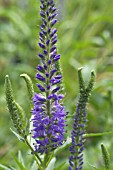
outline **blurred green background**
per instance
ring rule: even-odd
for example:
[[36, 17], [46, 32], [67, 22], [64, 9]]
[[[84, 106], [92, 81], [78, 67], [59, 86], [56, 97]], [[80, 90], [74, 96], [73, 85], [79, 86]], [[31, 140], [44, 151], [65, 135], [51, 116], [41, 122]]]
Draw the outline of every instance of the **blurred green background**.
[[[113, 0], [57, 0], [57, 6], [59, 9], [58, 22], [57, 26], [58, 30], [58, 50], [62, 57], [61, 62], [63, 72], [66, 95], [64, 103], [72, 115], [75, 111], [75, 107], [78, 97], [79, 88], [78, 87], [77, 70], [79, 67], [83, 67], [83, 73], [86, 83], [93, 68], [96, 72], [96, 83], [88, 105], [88, 120], [87, 133], [96, 132], [111, 131], [113, 127]], [[25, 149], [26, 149], [25, 145], [18, 141], [15, 136], [11, 133], [10, 128], [12, 125], [6, 105], [4, 90], [4, 78], [7, 73], [10, 77], [12, 83], [16, 99], [20, 105], [24, 107], [25, 111], [29, 113], [29, 102], [27, 98], [27, 90], [24, 82], [20, 77], [20, 73], [27, 73], [33, 80], [35, 89], [37, 89], [35, 85], [36, 81], [35, 79], [36, 67], [39, 62], [37, 55], [39, 49], [37, 45], [39, 28], [40, 23], [39, 8], [40, 5], [39, 0], [0, 0], [0, 163], [7, 165], [10, 163], [14, 164], [12, 153], [16, 156], [18, 149], [23, 151], [22, 154], [26, 155]], [[90, 164], [99, 168], [99, 169], [103, 169], [103, 165], [100, 147], [101, 142], [105, 144], [110, 152], [112, 163], [113, 157], [112, 148], [113, 142], [113, 138], [111, 134], [106, 136], [87, 139], [85, 153], [85, 161], [84, 170], [93, 170], [94, 168], [90, 166]], [[68, 133], [70, 133], [71, 129], [72, 120], [69, 118], [69, 129]], [[30, 159], [30, 155], [27, 153], [27, 159]], [[63, 157], [65, 153], [59, 156]]]

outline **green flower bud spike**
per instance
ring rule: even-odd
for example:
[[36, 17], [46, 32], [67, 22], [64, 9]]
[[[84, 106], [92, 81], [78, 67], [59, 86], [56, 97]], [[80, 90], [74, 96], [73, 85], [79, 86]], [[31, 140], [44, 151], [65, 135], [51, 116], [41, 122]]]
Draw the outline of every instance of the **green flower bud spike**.
[[20, 105], [15, 102], [12, 89], [11, 83], [8, 75], [6, 75], [5, 80], [5, 91], [7, 104], [10, 114], [11, 118], [13, 122], [13, 124], [15, 128], [19, 134], [20, 135], [24, 138], [26, 138], [26, 121], [24, 112]]
[[91, 74], [90, 79], [87, 86], [85, 85], [82, 74], [82, 70], [83, 68], [82, 67], [78, 69], [78, 74], [79, 86], [79, 90], [80, 94], [79, 103], [82, 103], [82, 100], [83, 102], [85, 97], [86, 101], [85, 99], [86, 104], [89, 99], [90, 94], [94, 86], [95, 80], [95, 72], [93, 71], [91, 71]]
[[[63, 75], [63, 71], [62, 70], [60, 61], [57, 61], [55, 64], [58, 71], [58, 75], [59, 74]], [[59, 93], [60, 95], [60, 93], [65, 94], [65, 86], [63, 80], [63, 76], [62, 79], [60, 83], [61, 85], [61, 89], [60, 87]]]
[[71, 133], [71, 140], [72, 140], [70, 148], [70, 154], [71, 152], [69, 159], [69, 170], [80, 169], [82, 170], [83, 163], [83, 155], [85, 139], [84, 136], [86, 131], [87, 117], [87, 104], [89, 97], [94, 85], [95, 79], [95, 75], [93, 70], [91, 73], [90, 79], [87, 86], [85, 86], [84, 80], [82, 76], [82, 68], [79, 68], [78, 70], [79, 88], [79, 99], [77, 104], [76, 111], [74, 118], [73, 129]]
[[26, 74], [21, 74], [20, 77], [24, 78], [25, 81], [27, 86], [29, 97], [31, 103], [32, 101], [32, 99], [34, 95], [34, 90], [32, 81], [30, 77]]
[[101, 144], [101, 149], [104, 162], [105, 168], [107, 170], [111, 170], [110, 165], [110, 157], [108, 152], [105, 146], [103, 145], [105, 144]]

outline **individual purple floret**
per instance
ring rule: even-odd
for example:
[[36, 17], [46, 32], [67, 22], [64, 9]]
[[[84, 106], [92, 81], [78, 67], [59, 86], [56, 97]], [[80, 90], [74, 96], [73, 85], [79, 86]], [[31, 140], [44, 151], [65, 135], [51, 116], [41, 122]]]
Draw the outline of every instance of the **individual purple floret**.
[[36, 142], [34, 143], [35, 151], [42, 154], [44, 153], [48, 153], [50, 152], [59, 146], [63, 144], [64, 140], [64, 136], [65, 118], [66, 114], [62, 102], [63, 95], [61, 94], [60, 93], [62, 77], [57, 67], [58, 61], [60, 59], [60, 55], [57, 52], [56, 42], [57, 42], [56, 28], [53, 28], [57, 21], [55, 17], [57, 16], [54, 0], [40, 0], [41, 3], [40, 10], [41, 8], [40, 15], [42, 19], [42, 23], [41, 23], [39, 36], [40, 42], [38, 43], [41, 50], [41, 51], [38, 55], [41, 61], [39, 65], [38, 63], [37, 69], [38, 73], [37, 73], [36, 77], [40, 83], [36, 84], [40, 92], [39, 94], [35, 93], [33, 100], [34, 107], [32, 111], [32, 122], [33, 126], [32, 130], [33, 138], [34, 138]]

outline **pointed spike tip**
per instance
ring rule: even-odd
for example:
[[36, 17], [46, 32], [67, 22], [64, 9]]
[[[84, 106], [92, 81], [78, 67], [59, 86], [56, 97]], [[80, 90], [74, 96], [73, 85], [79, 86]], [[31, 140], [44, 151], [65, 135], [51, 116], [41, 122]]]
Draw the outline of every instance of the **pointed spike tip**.
[[6, 75], [5, 78], [9, 78], [9, 75]]
[[91, 73], [92, 76], [95, 76], [96, 75], [94, 70], [92, 70]]
[[105, 144], [101, 144], [101, 149], [104, 162], [105, 166], [105, 168], [106, 170], [110, 170], [111, 169], [110, 166], [110, 157], [109, 153], [104, 145]]
[[28, 75], [24, 73], [19, 76], [22, 77], [27, 76]]
[[79, 70], [77, 71], [80, 71], [84, 68], [82, 67], [81, 67], [77, 69]]

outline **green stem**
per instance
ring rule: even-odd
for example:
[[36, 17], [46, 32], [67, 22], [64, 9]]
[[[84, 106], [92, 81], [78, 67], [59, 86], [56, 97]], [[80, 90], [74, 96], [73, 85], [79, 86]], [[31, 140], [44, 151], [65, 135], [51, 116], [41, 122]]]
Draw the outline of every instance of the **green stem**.
[[[110, 132], [96, 133], [84, 134], [84, 136], [83, 134], [84, 138], [93, 137], [99, 137], [107, 135], [113, 134], [113, 131], [108, 131]], [[70, 146], [72, 141], [71, 142], [71, 138], [69, 138], [68, 141], [69, 141], [66, 145], [59, 147], [60, 148], [56, 150], [54, 154], [55, 154], [56, 157], [58, 154], [61, 154], [59, 153], [63, 151], [61, 150], [64, 150], [68, 148]]]
[[[27, 139], [25, 139], [25, 141], [27, 145], [30, 149], [34, 155], [36, 162], [38, 165], [40, 169], [41, 170], [43, 170], [41, 166], [39, 165], [42, 164], [42, 160], [40, 158], [36, 153], [29, 143]], [[40, 163], [39, 164], [39, 162], [40, 162]]]
[[91, 137], [97, 137], [106, 135], [113, 134], [113, 131], [108, 132], [98, 133], [96, 133], [84, 134], [85, 139], [86, 138]]
[[50, 155], [48, 160], [46, 164], [46, 168], [48, 166], [54, 155], [54, 151], [53, 153], [50, 154], [52, 155]]

